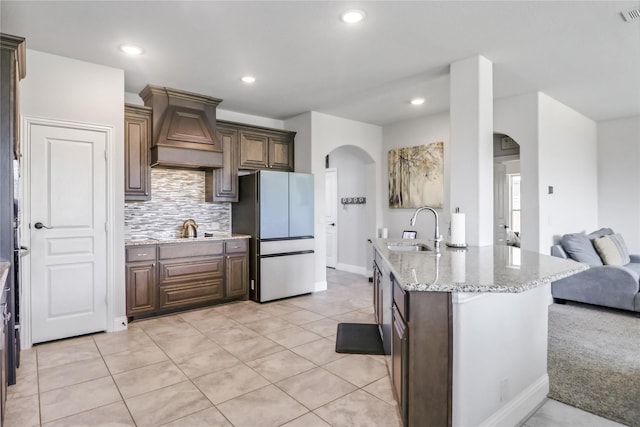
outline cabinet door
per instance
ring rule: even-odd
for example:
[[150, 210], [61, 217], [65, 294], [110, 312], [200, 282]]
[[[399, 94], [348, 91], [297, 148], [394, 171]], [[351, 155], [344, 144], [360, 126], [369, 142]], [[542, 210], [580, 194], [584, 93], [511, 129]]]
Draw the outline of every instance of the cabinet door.
[[156, 267], [155, 262], [140, 262], [127, 264], [126, 269], [126, 289], [127, 311], [127, 316], [133, 316], [152, 313], [156, 310], [157, 306]]
[[292, 171], [294, 170], [293, 163], [294, 162], [293, 158], [293, 140], [286, 137], [277, 137], [273, 136], [269, 138], [269, 167], [277, 170]]
[[226, 255], [225, 293], [225, 298], [238, 297], [243, 297], [247, 295], [248, 289], [248, 257], [246, 253], [242, 254]]
[[380, 328], [381, 323], [380, 312], [380, 306], [379, 306], [381, 298], [379, 293], [380, 291], [380, 271], [374, 261], [373, 268], [373, 302], [375, 318], [377, 324]]
[[151, 111], [145, 107], [131, 106], [125, 106], [125, 201], [142, 201], [151, 199], [150, 186], [149, 147], [151, 135]]
[[240, 130], [240, 168], [249, 169], [264, 169], [268, 168], [268, 152], [269, 142], [267, 136], [256, 133]]
[[240, 158], [237, 130], [218, 126], [216, 130], [217, 139], [221, 142], [223, 150], [223, 167], [206, 172], [205, 191], [205, 200], [208, 202], [238, 202], [238, 173]]
[[392, 380], [394, 392], [404, 426], [407, 426], [408, 392], [408, 335], [406, 327], [395, 306], [394, 305], [392, 315], [393, 319], [392, 338]]

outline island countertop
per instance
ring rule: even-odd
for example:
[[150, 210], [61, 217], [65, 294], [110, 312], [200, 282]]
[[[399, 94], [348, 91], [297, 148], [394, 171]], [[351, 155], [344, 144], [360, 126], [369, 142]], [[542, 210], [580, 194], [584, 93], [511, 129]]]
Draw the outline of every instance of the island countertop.
[[386, 261], [398, 283], [407, 291], [458, 292], [480, 292], [519, 293], [574, 274], [587, 269], [587, 265], [509, 246], [470, 246], [464, 250], [448, 248], [443, 242], [440, 255], [430, 252], [407, 252], [391, 250], [387, 245], [400, 242], [404, 244], [421, 243], [433, 248], [432, 242], [427, 240], [385, 239], [371, 239], [374, 247], [379, 255]]

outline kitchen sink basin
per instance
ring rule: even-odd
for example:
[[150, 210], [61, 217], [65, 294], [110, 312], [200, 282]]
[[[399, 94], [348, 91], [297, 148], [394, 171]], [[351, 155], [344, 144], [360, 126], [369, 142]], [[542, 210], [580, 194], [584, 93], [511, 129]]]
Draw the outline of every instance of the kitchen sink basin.
[[432, 252], [432, 249], [428, 246], [424, 244], [420, 243], [388, 243], [387, 248], [392, 251], [411, 252]]

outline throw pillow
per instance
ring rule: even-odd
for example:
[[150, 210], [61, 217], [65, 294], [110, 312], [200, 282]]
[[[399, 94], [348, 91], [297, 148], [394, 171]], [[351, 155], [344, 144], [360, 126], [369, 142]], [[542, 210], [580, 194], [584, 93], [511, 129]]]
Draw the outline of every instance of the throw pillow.
[[566, 234], [561, 238], [560, 243], [562, 247], [570, 258], [580, 262], [585, 263], [591, 266], [602, 266], [603, 264], [602, 260], [594, 248], [591, 240], [583, 233], [574, 233], [572, 234]]
[[609, 235], [601, 237], [594, 240], [594, 245], [601, 257], [604, 264], [609, 265], [621, 266], [629, 263], [630, 261], [628, 250], [624, 241], [620, 234]]

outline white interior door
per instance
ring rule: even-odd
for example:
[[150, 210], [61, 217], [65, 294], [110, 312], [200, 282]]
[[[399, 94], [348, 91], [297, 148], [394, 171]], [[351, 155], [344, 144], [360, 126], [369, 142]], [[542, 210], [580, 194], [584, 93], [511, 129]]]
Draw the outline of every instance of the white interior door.
[[505, 164], [496, 162], [494, 165], [494, 245], [507, 245], [507, 234], [506, 230], [508, 214], [508, 202], [509, 204], [507, 177], [507, 170]]
[[337, 168], [325, 169], [325, 218], [326, 240], [326, 263], [327, 267], [336, 268], [337, 262], [338, 247], [337, 230]]
[[36, 343], [99, 331], [107, 330], [107, 260], [106, 223], [107, 219], [106, 192], [106, 133], [80, 127], [74, 128], [62, 126], [32, 124], [29, 131], [30, 157], [30, 200], [31, 284], [32, 342]]

